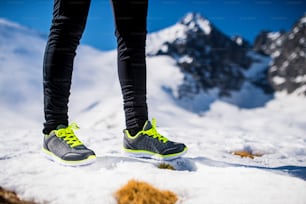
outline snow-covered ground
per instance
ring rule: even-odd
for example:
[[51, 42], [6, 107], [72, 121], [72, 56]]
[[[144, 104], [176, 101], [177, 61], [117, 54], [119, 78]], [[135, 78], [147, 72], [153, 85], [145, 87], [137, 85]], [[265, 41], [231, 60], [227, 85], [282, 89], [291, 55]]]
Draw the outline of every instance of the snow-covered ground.
[[[156, 117], [160, 132], [173, 140], [184, 142], [189, 148], [189, 152], [181, 159], [172, 163], [179, 171], [174, 171], [157, 168], [155, 163], [148, 160], [138, 160], [121, 155], [122, 133], [124, 122], [120, 90], [116, 70], [116, 51], [102, 52], [84, 45], [80, 46], [76, 60], [70, 104], [70, 118], [82, 127], [77, 133], [82, 141], [97, 153], [97, 162], [92, 165], [78, 168], [64, 167], [45, 159], [40, 153], [42, 142], [41, 130], [43, 121], [42, 106], [41, 68], [45, 39], [34, 32], [5, 20], [0, 20], [0, 110], [1, 114], [0, 121], [0, 186], [16, 192], [21, 198], [39, 203], [61, 204], [78, 203], [96, 203], [115, 204], [114, 192], [131, 179], [145, 181], [159, 188], [173, 191], [178, 195], [180, 204], [197, 204], [201, 203], [264, 204], [306, 204], [306, 97], [278, 93], [273, 97], [263, 98], [263, 94], [249, 84], [245, 84], [244, 89], [240, 93], [236, 93], [232, 99], [218, 99], [213, 93], [201, 95], [200, 105], [207, 107], [201, 112], [189, 111], [184, 103], [175, 99], [177, 85], [181, 82], [183, 76], [171, 58], [165, 56], [159, 57], [148, 57], [148, 100], [150, 117]], [[253, 159], [236, 157], [231, 152], [244, 150], [264, 155]], [[243, 104], [251, 101], [258, 105], [251, 107]], [[255, 103], [256, 100], [266, 101], [263, 103]]]

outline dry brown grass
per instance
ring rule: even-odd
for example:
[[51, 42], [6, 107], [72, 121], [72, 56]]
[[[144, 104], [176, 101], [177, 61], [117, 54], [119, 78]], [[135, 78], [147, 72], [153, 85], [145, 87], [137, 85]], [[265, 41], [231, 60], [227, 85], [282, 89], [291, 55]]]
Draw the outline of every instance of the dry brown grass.
[[244, 150], [242, 151], [234, 151], [233, 154], [239, 156], [243, 158], [249, 158], [254, 159], [255, 157], [259, 157], [263, 156], [262, 154], [254, 153], [253, 153], [249, 151], [244, 151]]
[[161, 163], [156, 166], [161, 169], [176, 170], [172, 165], [165, 163]]
[[15, 192], [10, 191], [6, 190], [1, 187], [0, 188], [0, 203], [3, 204], [33, 204], [35, 203], [21, 200], [20, 199], [16, 194]]
[[115, 196], [116, 200], [117, 198], [118, 204], [175, 204], [178, 199], [175, 193], [172, 192], [167, 190], [160, 190], [147, 183], [139, 181], [134, 180], [130, 180], [128, 183], [118, 190], [115, 194]]

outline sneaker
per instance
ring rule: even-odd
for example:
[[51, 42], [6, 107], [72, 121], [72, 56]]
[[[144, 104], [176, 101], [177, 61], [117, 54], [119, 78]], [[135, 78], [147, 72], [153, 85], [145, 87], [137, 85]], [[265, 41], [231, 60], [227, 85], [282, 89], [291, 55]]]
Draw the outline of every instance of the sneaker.
[[80, 129], [75, 123], [73, 123], [67, 127], [62, 125], [59, 125], [56, 130], [51, 131], [50, 134], [45, 135], [44, 138], [42, 151], [47, 158], [51, 159], [51, 160], [66, 166], [76, 166], [87, 165], [92, 163], [96, 160], [96, 156], [94, 152], [86, 147], [82, 142], [78, 139], [73, 130]]
[[153, 117], [152, 122], [148, 121], [146, 122], [142, 130], [138, 132], [135, 136], [131, 136], [128, 130], [124, 130], [123, 150], [127, 155], [135, 157], [139, 157], [150, 158], [160, 160], [171, 160], [180, 157], [187, 152], [187, 147], [183, 143], [179, 143], [173, 142], [169, 140], [165, 137], [158, 133], [156, 129], [156, 121]]

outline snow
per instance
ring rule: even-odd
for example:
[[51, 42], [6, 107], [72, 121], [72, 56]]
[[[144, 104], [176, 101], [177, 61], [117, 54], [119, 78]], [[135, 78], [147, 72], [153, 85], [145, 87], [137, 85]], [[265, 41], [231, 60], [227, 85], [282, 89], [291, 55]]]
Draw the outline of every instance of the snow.
[[293, 40], [291, 39], [295, 38], [295, 34], [294, 33], [290, 33], [288, 37], [288, 39]]
[[188, 24], [189, 26], [187, 27], [192, 28], [193, 28], [197, 25], [203, 30], [206, 35], [209, 35], [211, 31], [211, 27], [209, 21], [205, 19], [202, 18], [200, 14], [193, 13], [189, 13], [184, 17], [183, 22], [184, 24]]
[[297, 57], [297, 53], [295, 52], [294, 52], [289, 56], [289, 60], [292, 60], [296, 58]]
[[294, 32], [295, 34], [299, 32], [299, 28], [297, 27], [296, 26], [293, 30], [293, 34]]
[[166, 47], [161, 47], [165, 44], [174, 42], [176, 40], [182, 40], [182, 41], [186, 39], [188, 30], [192, 30], [200, 28], [207, 36], [211, 33], [212, 28], [209, 21], [203, 18], [198, 14], [190, 13], [189, 13], [183, 18], [182, 22], [179, 22], [174, 25], [156, 32], [150, 33], [148, 34], [147, 39], [147, 45], [146, 49], [148, 54], [153, 55], [157, 53], [160, 49], [165, 50], [168, 48]]
[[269, 39], [274, 40], [280, 37], [281, 35], [281, 33], [279, 32], [269, 32], [268, 34], [268, 38], [271, 38]]
[[[272, 97], [263, 99], [264, 95], [250, 84], [245, 84], [243, 90], [234, 94], [233, 98], [219, 99], [213, 90], [200, 96], [197, 105], [207, 107], [201, 112], [196, 112], [197, 108], [202, 111], [203, 107], [194, 107], [192, 112], [181, 105], [174, 95], [184, 76], [176, 65], [175, 60], [165, 56], [147, 58], [148, 68], [148, 100], [150, 117], [156, 117], [159, 131], [172, 140], [184, 142], [189, 148], [189, 152], [177, 163], [178, 171], [165, 170], [156, 168], [155, 163], [149, 160], [140, 160], [126, 157], [121, 153], [122, 133], [124, 122], [120, 89], [116, 71], [116, 51], [103, 52], [84, 45], [79, 47], [75, 65], [70, 103], [70, 119], [78, 123], [81, 128], [77, 133], [82, 141], [97, 153], [97, 161], [93, 165], [76, 168], [60, 166], [44, 158], [40, 153], [42, 142], [42, 103], [41, 70], [42, 56], [46, 40], [24, 28], [3, 26], [0, 21], [0, 40], [1, 44], [0, 61], [0, 96], [0, 133], [1, 137], [0, 150], [0, 186], [16, 192], [21, 198], [39, 203], [59, 204], [80, 203], [97, 203], [116, 204], [113, 193], [131, 179], [145, 181], [159, 188], [173, 191], [178, 195], [180, 204], [217, 203], [280, 204], [294, 203], [302, 204], [306, 202], [306, 108], [306, 98], [279, 93]], [[253, 159], [237, 157], [231, 153], [238, 150], [246, 150], [264, 155]], [[251, 75], [260, 72], [260, 66], [254, 66], [247, 74]], [[29, 39], [33, 47], [27, 47]], [[26, 50], [26, 52], [16, 52], [16, 50]], [[268, 59], [262, 59], [259, 64]]]
[[182, 39], [180, 40], [186, 39], [186, 29], [187, 29], [185, 25], [178, 23], [168, 28], [167, 28], [154, 33], [149, 33], [147, 36], [147, 45], [146, 49], [147, 53], [151, 54], [152, 55], [156, 54], [159, 49], [160, 49], [162, 45], [166, 43], [166, 42], [171, 43], [175, 40], [178, 39]]
[[306, 85], [304, 85], [300, 87], [294, 91], [294, 94], [299, 95], [304, 95], [306, 91]]
[[272, 53], [272, 57], [274, 58], [278, 58], [276, 57], [280, 56], [280, 54], [281, 54], [279, 50], [276, 50], [276, 51]]
[[238, 45], [242, 45], [243, 43], [243, 39], [241, 37], [237, 37], [235, 40], [235, 41]]
[[210, 34], [212, 29], [211, 28], [210, 24], [208, 20], [198, 20], [198, 23], [200, 27], [205, 33], [207, 35], [209, 35]]
[[187, 55], [182, 56], [179, 60], [179, 63], [188, 63], [188, 64], [192, 63], [193, 59], [193, 58]]
[[284, 68], [288, 67], [289, 63], [287, 60], [285, 61], [284, 61], [281, 67]]
[[302, 24], [306, 23], [306, 16], [302, 18], [301, 17], [300, 23]]
[[274, 76], [273, 79], [272, 79], [275, 84], [278, 85], [282, 84], [286, 82], [286, 79], [282, 77], [278, 76]]
[[298, 76], [293, 80], [297, 83], [305, 83], [306, 81], [306, 75], [302, 75], [304, 76]]
[[277, 46], [281, 46], [283, 42], [283, 39], [281, 38], [276, 40], [276, 44]]

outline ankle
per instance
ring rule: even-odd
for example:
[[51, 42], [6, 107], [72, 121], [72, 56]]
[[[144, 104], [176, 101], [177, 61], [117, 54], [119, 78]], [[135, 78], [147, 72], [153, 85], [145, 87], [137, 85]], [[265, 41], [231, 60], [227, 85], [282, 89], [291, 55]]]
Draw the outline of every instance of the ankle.
[[129, 128], [127, 129], [129, 133], [131, 136], [135, 136], [138, 132], [142, 130], [142, 128], [137, 128], [139, 127], [135, 128]]
[[131, 136], [134, 136], [143, 129], [147, 121], [148, 120], [138, 120], [137, 122], [132, 125], [128, 126], [126, 127], [128, 128], [126, 128]]

